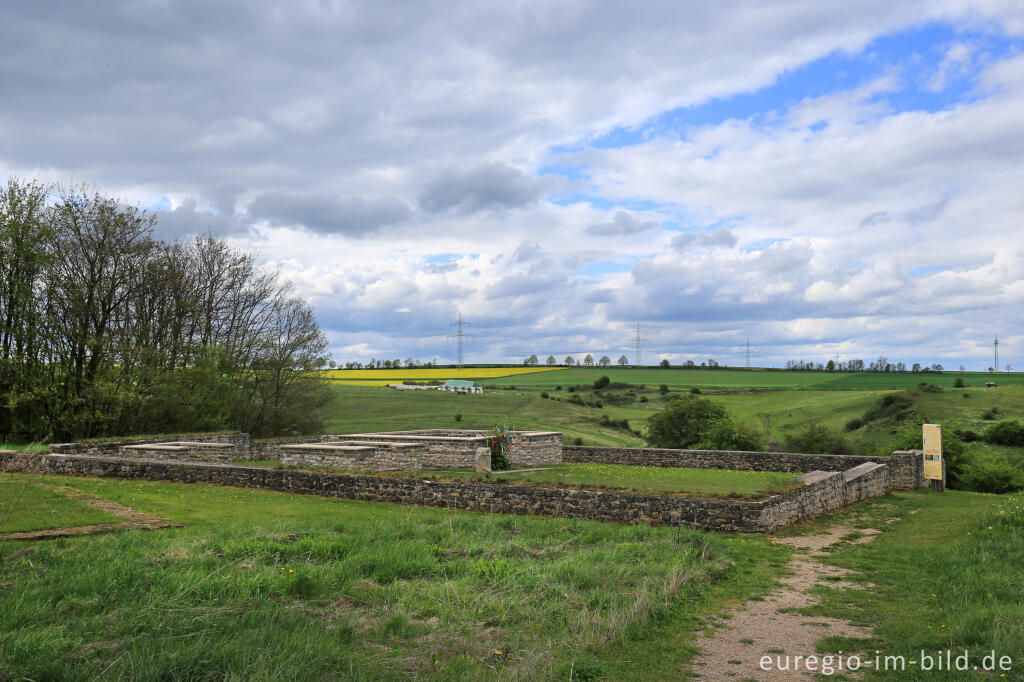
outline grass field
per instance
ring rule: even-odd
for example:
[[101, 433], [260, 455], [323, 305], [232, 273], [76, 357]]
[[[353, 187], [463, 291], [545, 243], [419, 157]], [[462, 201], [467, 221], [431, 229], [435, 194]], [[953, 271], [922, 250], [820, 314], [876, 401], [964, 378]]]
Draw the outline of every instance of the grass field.
[[0, 477], [0, 533], [43, 530], [53, 528], [120, 522], [120, 518], [59, 494], [48, 488], [23, 480], [11, 480]]
[[[470, 470], [450, 470], [422, 472], [376, 472], [377, 475], [404, 476], [437, 480], [473, 480], [512, 484], [543, 484], [599, 490], [614, 490], [638, 492], [679, 494], [688, 496], [729, 497], [753, 499], [794, 487], [794, 480], [801, 474], [764, 472], [674, 468], [582, 463], [564, 463], [540, 470], [517, 472], [513, 470], [489, 475], [482, 475]], [[257, 466], [280, 467], [280, 462], [275, 460], [262, 460], [238, 463]], [[337, 472], [337, 469], [322, 467], [293, 467]]]
[[[852, 578], [860, 584], [871, 583], [870, 589], [819, 588], [822, 605], [801, 612], [809, 616], [822, 615], [847, 619], [875, 629], [877, 638], [866, 641], [827, 637], [818, 643], [821, 650], [865, 651], [918, 658], [921, 652], [954, 651], [954, 656], [968, 650], [972, 662], [980, 664], [984, 655], [993, 651], [1013, 658], [1013, 670], [1005, 673], [933, 672], [917, 678], [911, 666], [904, 672], [867, 672], [866, 680], [896, 680], [905, 679], [956, 680], [986, 678], [1024, 680], [1024, 575], [1019, 568], [1024, 564], [1024, 495], [988, 495], [950, 491], [938, 495], [916, 490], [876, 499], [846, 509], [826, 522], [856, 519], [859, 526], [886, 529], [878, 538], [869, 544], [847, 546], [830, 556], [827, 562], [860, 572]], [[826, 519], [809, 524], [811, 528], [825, 526]]]
[[[240, 679], [682, 679], [694, 655], [692, 633], [722, 619], [725, 610], [767, 593], [791, 554], [789, 549], [766, 538], [708, 534], [682, 529], [478, 514], [208, 486], [102, 479], [46, 478], [185, 524], [182, 528], [151, 532], [136, 531], [38, 542], [0, 541], [0, 670], [13, 679], [225, 678]], [[1020, 496], [915, 491], [869, 500], [787, 532], [813, 532], [838, 522], [883, 530], [871, 544], [838, 544], [825, 561], [860, 571], [848, 579], [872, 586], [868, 591], [819, 586], [823, 603], [802, 613], [842, 617], [876, 630], [873, 640], [842, 640], [822, 630], [819, 651], [865, 651], [916, 657], [921, 651], [968, 650], [975, 661], [991, 650], [1014, 658], [1014, 670], [999, 679], [1020, 680], [1024, 664], [1024, 531]], [[866, 680], [918, 679], [903, 672], [867, 673]], [[3, 484], [35, 482], [34, 476], [0, 475]], [[968, 679], [945, 673], [927, 675], [928, 680]]]
[[[764, 593], [790, 553], [764, 539], [707, 534], [683, 529], [614, 525], [562, 519], [490, 515], [207, 486], [104, 479], [52, 479], [180, 523], [184, 528], [147, 532], [139, 531], [38, 542], [0, 542], [0, 670], [13, 679], [569, 679], [676, 679], [694, 653], [687, 641], [726, 601]], [[24, 476], [2, 475], [1, 481], [26, 481]]]
[[510, 385], [550, 389], [559, 385], [591, 384], [604, 374], [613, 381], [645, 385], [654, 389], [663, 384], [675, 389], [704, 388], [736, 389], [747, 388], [800, 388], [821, 390], [852, 389], [886, 390], [912, 388], [923, 382], [934, 383], [945, 388], [953, 388], [957, 378], [962, 378], [970, 387], [983, 387], [986, 381], [994, 381], [1000, 385], [1015, 385], [1024, 383], [1024, 373], [999, 373], [995, 374], [966, 372], [920, 373], [880, 373], [864, 372], [852, 373], [838, 372], [834, 373], [776, 370], [649, 368], [566, 368], [548, 373], [501, 377], [486, 383], [504, 386]]

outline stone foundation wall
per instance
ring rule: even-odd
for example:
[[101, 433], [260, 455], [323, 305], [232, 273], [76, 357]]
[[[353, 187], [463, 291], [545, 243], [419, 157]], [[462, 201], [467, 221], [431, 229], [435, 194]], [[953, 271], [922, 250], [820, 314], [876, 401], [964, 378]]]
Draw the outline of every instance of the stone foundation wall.
[[209, 462], [229, 463], [239, 459], [233, 447], [219, 448], [214, 448], [183, 444], [179, 445], [174, 443], [162, 444], [137, 444], [121, 447], [118, 453], [118, 457], [178, 461]]
[[785, 472], [844, 471], [865, 463], [882, 463], [890, 466], [893, 487], [899, 489], [913, 489], [927, 485], [923, 475], [923, 462], [920, 451], [897, 451], [888, 456], [869, 456], [729, 451], [711, 451], [678, 449], [565, 446], [563, 450], [563, 461], [573, 462], [709, 469], [722, 469]]
[[714, 531], [770, 532], [788, 524], [817, 516], [855, 500], [888, 492], [888, 466], [870, 465], [845, 473], [835, 473], [803, 488], [757, 502], [665, 495], [607, 492], [476, 482], [449, 482], [397, 477], [315, 472], [207, 463], [190, 463], [77, 455], [0, 453], [0, 471], [26, 471], [63, 475], [113, 477], [225, 485], [362, 500], [429, 506], [484, 512], [567, 517], [611, 522], [683, 525]]
[[67, 454], [83, 454], [103, 456], [120, 456], [123, 447], [133, 445], [163, 443], [174, 441], [229, 443], [234, 446], [231, 452], [231, 461], [248, 459], [250, 450], [250, 434], [234, 432], [232, 433], [204, 434], [199, 435], [183, 434], [154, 437], [113, 439], [104, 441], [88, 441], [69, 443], [52, 444], [48, 446], [50, 452], [57, 452]]
[[281, 446], [286, 445], [316, 443], [325, 442], [331, 439], [331, 436], [300, 436], [300, 437], [254, 440], [250, 443], [248, 459], [253, 461], [268, 460], [280, 460], [282, 457]]

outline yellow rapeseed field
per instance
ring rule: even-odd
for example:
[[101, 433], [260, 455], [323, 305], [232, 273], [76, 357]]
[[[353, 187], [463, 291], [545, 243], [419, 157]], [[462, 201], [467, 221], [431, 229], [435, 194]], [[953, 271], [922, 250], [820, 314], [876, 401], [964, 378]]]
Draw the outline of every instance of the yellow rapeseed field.
[[361, 385], [380, 385], [405, 380], [415, 380], [480, 379], [487, 379], [563, 369], [559, 367], [512, 367], [506, 368], [486, 367], [484, 368], [423, 368], [332, 370], [325, 370], [323, 373], [326, 378], [345, 383], [357, 383]]

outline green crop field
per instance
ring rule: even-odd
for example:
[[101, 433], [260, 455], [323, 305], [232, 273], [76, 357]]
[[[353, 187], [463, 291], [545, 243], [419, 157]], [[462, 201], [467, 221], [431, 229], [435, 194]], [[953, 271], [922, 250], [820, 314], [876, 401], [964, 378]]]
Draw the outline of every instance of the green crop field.
[[610, 367], [605, 368], [569, 368], [543, 373], [503, 377], [484, 381], [484, 383], [500, 386], [535, 387], [549, 389], [561, 385], [591, 384], [602, 375], [608, 376], [611, 381], [645, 385], [655, 388], [663, 384], [675, 389], [696, 387], [729, 389], [754, 388], [873, 389], [898, 389], [911, 388], [924, 381], [951, 389], [960, 377], [971, 387], [980, 387], [990, 380], [1002, 385], [1024, 383], [1024, 373], [1001, 373], [993, 374], [972, 372], [912, 373], [839, 372], [795, 371], [764, 369], [736, 369], [626, 368]]

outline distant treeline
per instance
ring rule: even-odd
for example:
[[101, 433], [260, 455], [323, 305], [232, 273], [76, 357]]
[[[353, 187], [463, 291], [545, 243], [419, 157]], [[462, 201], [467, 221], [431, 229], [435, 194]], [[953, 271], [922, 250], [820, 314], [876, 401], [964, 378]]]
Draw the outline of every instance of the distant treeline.
[[60, 440], [122, 434], [237, 429], [260, 435], [315, 431], [329, 390], [311, 370], [323, 366], [327, 343], [308, 304], [289, 294], [290, 284], [256, 267], [254, 258], [211, 236], [184, 243], [168, 243], [153, 238], [154, 215], [81, 186], [56, 190], [32, 181], [10, 179], [0, 193], [0, 440]]

